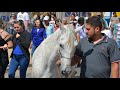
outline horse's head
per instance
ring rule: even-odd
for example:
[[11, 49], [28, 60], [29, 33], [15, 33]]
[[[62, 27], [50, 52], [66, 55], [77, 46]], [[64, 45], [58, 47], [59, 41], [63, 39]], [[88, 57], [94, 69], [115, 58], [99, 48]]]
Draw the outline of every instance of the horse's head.
[[61, 62], [61, 72], [63, 75], [64, 76], [68, 76], [71, 72], [72, 68], [71, 70], [71, 61], [74, 54], [74, 52], [78, 43], [75, 35], [74, 29], [70, 26], [68, 24], [67, 28], [65, 28], [60, 24], [61, 35], [59, 39], [59, 48], [60, 46], [59, 50]]

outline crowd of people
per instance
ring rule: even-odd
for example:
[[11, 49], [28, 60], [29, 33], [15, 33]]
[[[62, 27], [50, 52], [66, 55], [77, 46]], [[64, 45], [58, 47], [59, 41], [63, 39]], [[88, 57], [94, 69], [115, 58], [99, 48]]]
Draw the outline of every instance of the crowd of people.
[[[112, 18], [111, 16], [110, 24], [108, 24], [101, 13], [99, 13], [95, 16], [91, 16], [91, 12], [90, 14], [89, 12], [87, 17], [79, 17], [74, 11], [67, 19], [66, 17], [61, 20], [57, 18], [56, 14], [52, 13], [47, 13], [42, 16], [38, 15], [33, 19], [32, 24], [31, 22], [29, 14], [26, 12], [19, 12], [18, 14], [12, 13], [11, 16], [12, 16], [8, 23], [9, 27], [10, 28], [6, 30], [4, 27], [4, 23], [0, 20], [0, 78], [4, 78], [4, 76], [6, 69], [8, 65], [9, 64], [8, 74], [9, 78], [15, 78], [15, 73], [18, 67], [20, 68], [20, 78], [26, 78], [26, 75], [27, 69], [29, 65], [30, 60], [30, 56], [32, 57], [36, 49], [43, 41], [57, 30], [58, 30], [59, 26], [58, 22], [61, 22], [66, 29], [68, 24], [71, 24], [76, 32], [77, 32], [76, 36], [77, 40], [79, 43], [76, 49], [75, 55], [71, 64], [73, 65], [77, 64], [77, 67], [81, 66], [81, 72], [80, 77], [83, 78], [110, 78], [111, 73], [113, 78], [118, 78], [119, 76], [119, 64], [120, 56], [119, 58], [120, 53], [119, 48], [120, 50], [120, 18], [116, 16], [116, 12], [114, 12]], [[12, 49], [11, 58], [10, 62], [9, 62], [8, 51], [11, 47]], [[60, 60], [55, 64], [60, 64]], [[31, 56], [29, 50], [29, 49], [31, 49]]]

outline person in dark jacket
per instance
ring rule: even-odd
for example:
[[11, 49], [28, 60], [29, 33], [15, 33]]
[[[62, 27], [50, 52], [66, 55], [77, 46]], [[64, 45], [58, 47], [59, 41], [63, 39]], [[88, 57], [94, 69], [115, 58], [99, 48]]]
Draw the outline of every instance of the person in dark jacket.
[[14, 24], [14, 28], [16, 32], [14, 34], [12, 39], [13, 43], [13, 50], [11, 54], [11, 59], [9, 68], [8, 73], [9, 78], [15, 78], [15, 73], [19, 65], [20, 67], [20, 78], [26, 78], [26, 72], [29, 64], [30, 58], [30, 56], [29, 49], [31, 41], [31, 37], [30, 33], [25, 30], [25, 28], [24, 24], [22, 20], [18, 20], [20, 21], [16, 21]]
[[32, 42], [30, 48], [32, 48], [31, 57], [38, 46], [39, 46], [46, 37], [46, 31], [44, 26], [42, 22], [42, 21], [39, 20], [41, 19], [36, 19], [35, 21], [35, 25], [32, 30], [31, 33]]
[[0, 78], [4, 78], [4, 77], [6, 70], [7, 67], [9, 63], [8, 50], [8, 49], [12, 48], [13, 44], [11, 39], [11, 35], [2, 28], [4, 28], [2, 23], [0, 23]]

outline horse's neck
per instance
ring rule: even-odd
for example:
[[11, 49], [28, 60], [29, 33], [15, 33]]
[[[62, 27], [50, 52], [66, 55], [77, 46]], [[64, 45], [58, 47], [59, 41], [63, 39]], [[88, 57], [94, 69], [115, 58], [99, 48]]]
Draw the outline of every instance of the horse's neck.
[[54, 33], [47, 37], [45, 41], [43, 42], [48, 43], [53, 43], [57, 42], [59, 38], [61, 35], [61, 30], [58, 29], [58, 30], [54, 32]]

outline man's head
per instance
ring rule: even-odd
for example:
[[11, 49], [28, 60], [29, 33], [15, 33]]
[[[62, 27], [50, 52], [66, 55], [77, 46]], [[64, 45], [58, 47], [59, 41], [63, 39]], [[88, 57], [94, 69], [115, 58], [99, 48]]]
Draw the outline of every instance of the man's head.
[[67, 18], [63, 18], [62, 20], [62, 24], [65, 25], [67, 24]]
[[101, 12], [97, 12], [96, 15], [101, 18], [103, 18], [103, 13]]
[[51, 20], [52, 20], [56, 21], [57, 17], [56, 18], [56, 14], [52, 13], [51, 16]]
[[50, 17], [49, 16], [45, 16], [43, 20], [45, 24], [45, 25], [49, 25], [50, 19]]
[[72, 13], [71, 16], [71, 20], [75, 20], [75, 15], [76, 17], [75, 13]]
[[84, 23], [84, 19], [85, 18], [81, 17], [78, 19], [78, 23], [82, 26]]
[[11, 13], [13, 14], [11, 15], [13, 19], [16, 19], [16, 14], [15, 13]]
[[95, 37], [101, 34], [102, 26], [101, 18], [97, 16], [93, 16], [89, 18], [86, 20], [86, 34], [88, 38], [92, 39], [97, 38]]
[[113, 12], [113, 16], [116, 17], [117, 17], [117, 13], [115, 12]]

